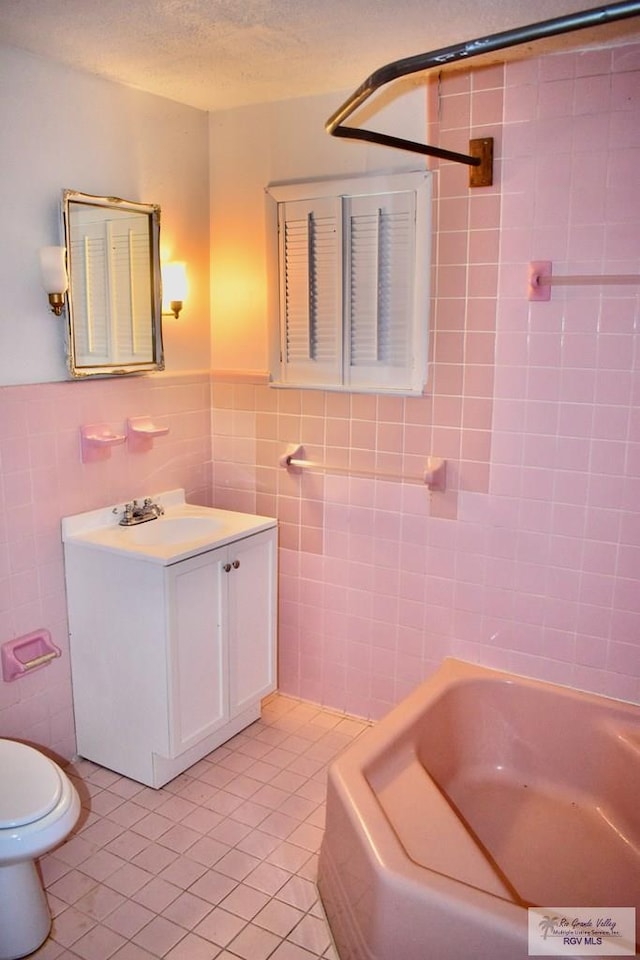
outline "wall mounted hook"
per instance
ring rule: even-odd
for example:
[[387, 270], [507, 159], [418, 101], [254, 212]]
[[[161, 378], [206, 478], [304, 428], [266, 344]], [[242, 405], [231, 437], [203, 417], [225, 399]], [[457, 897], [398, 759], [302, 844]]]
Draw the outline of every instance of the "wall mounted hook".
[[444, 492], [446, 489], [446, 474], [447, 462], [445, 459], [433, 456], [427, 457], [427, 468], [424, 474], [424, 481], [431, 492]]

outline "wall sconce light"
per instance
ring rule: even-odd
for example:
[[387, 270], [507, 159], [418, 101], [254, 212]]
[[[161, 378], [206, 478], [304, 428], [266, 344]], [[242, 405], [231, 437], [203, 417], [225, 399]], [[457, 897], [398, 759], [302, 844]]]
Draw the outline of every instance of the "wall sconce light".
[[66, 248], [59, 246], [46, 246], [39, 250], [42, 285], [49, 298], [52, 312], [57, 316], [61, 315], [65, 301], [65, 293], [68, 287], [68, 279], [66, 265]]
[[176, 261], [162, 264], [162, 315], [172, 315], [177, 319], [179, 315], [187, 296], [187, 286], [186, 263]]

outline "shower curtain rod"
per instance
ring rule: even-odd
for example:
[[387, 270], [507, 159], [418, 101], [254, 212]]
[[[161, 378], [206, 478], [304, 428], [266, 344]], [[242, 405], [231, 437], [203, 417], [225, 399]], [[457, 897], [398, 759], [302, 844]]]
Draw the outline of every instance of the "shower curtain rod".
[[366, 141], [465, 164], [476, 167], [482, 163], [482, 157], [463, 154], [366, 129], [344, 126], [344, 121], [380, 87], [392, 81], [410, 74], [448, 65], [455, 62], [524, 43], [640, 15], [640, 0], [625, 0], [621, 2], [547, 20], [391, 62], [374, 71], [334, 113], [327, 121], [325, 127], [326, 131], [333, 136]]

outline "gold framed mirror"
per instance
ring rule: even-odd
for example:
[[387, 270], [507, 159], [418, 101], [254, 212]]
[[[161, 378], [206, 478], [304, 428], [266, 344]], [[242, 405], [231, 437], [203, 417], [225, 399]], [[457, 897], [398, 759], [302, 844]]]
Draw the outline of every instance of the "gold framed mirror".
[[91, 195], [64, 189], [62, 203], [64, 232], [69, 278], [68, 305], [68, 366], [72, 377], [123, 375], [163, 370], [160, 250], [159, 243], [160, 209], [158, 205]]

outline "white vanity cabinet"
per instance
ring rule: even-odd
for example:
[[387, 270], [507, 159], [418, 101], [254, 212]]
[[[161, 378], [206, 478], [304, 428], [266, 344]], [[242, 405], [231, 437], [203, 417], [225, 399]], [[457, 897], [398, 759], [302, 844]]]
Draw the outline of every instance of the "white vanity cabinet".
[[[192, 558], [167, 568], [166, 583], [169, 621], [169, 730], [171, 754], [175, 756], [189, 749], [249, 710], [275, 687], [275, 650], [273, 627], [275, 603], [274, 592], [275, 534], [269, 531], [237, 541], [230, 545]], [[203, 596], [210, 598], [206, 606], [200, 601]]]
[[74, 710], [79, 755], [155, 788], [164, 784], [259, 717], [261, 699], [276, 687], [276, 590], [277, 532], [274, 520], [256, 517], [258, 530], [174, 562], [150, 561], [146, 556], [103, 548], [80, 537], [64, 537]]

